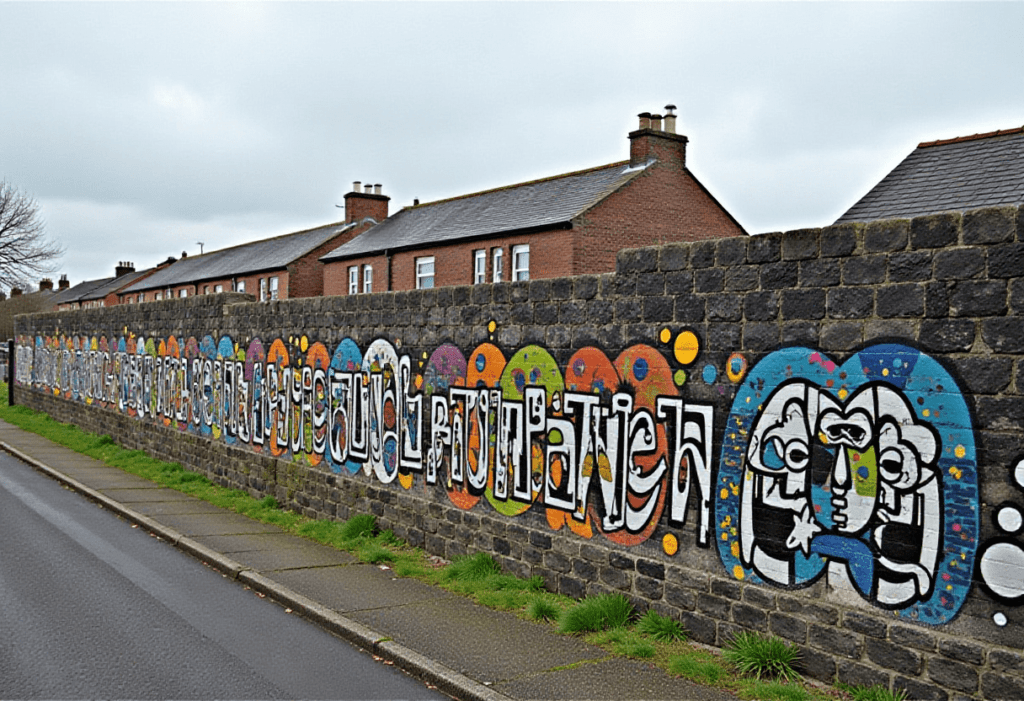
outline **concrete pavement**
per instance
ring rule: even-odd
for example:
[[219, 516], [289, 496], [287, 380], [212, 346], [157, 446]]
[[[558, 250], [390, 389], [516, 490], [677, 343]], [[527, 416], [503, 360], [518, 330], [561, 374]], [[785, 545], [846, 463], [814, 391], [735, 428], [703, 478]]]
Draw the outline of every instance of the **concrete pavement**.
[[490, 610], [467, 599], [414, 580], [395, 578], [390, 570], [361, 562], [354, 556], [307, 540], [134, 476], [0, 421], [0, 447], [128, 520], [310, 620], [433, 685], [455, 698], [485, 701], [541, 699], [644, 699], [732, 701], [735, 696], [673, 677], [641, 661], [610, 656], [605, 651], [573, 637], [558, 635], [550, 626], [523, 620], [510, 613]]

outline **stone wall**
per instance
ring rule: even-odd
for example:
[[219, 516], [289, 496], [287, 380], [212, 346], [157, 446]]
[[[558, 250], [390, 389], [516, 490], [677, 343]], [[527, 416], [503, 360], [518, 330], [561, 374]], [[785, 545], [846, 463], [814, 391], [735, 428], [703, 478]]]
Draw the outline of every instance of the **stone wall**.
[[412, 544], [444, 556], [488, 550], [512, 573], [543, 576], [549, 588], [576, 596], [617, 590], [684, 623], [695, 640], [720, 645], [741, 628], [775, 633], [801, 646], [803, 672], [820, 679], [905, 688], [914, 699], [1024, 699], [1024, 657], [1020, 649], [1024, 595], [1024, 440], [1020, 391], [1024, 386], [1024, 225], [1020, 209], [998, 209], [622, 251], [615, 274], [380, 294], [256, 303], [244, 295], [222, 295], [18, 318], [16, 400], [257, 495], [269, 494], [309, 516], [331, 518], [367, 512]]

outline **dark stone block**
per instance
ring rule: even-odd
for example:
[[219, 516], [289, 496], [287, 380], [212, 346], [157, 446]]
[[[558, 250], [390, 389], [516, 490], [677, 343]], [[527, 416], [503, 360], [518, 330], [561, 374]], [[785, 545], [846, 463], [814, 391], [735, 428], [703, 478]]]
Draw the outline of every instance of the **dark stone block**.
[[663, 563], [640, 559], [636, 561], [636, 571], [645, 576], [661, 580], [665, 580], [665, 567]]
[[696, 607], [697, 594], [693, 590], [666, 582], [664, 596], [665, 601], [672, 605], [685, 610], [692, 610]]
[[779, 610], [788, 613], [796, 613], [806, 618], [810, 618], [830, 626], [838, 625], [839, 613], [835, 608], [813, 603], [809, 599], [784, 595], [779, 595], [777, 599]]
[[778, 324], [765, 322], [748, 322], [743, 327], [743, 332], [741, 348], [746, 351], [765, 351], [772, 350], [779, 345], [780, 331]]
[[902, 690], [906, 692], [906, 699], [916, 701], [947, 701], [949, 697], [946, 691], [934, 685], [923, 682], [918, 679], [913, 679], [897, 675], [893, 680], [893, 691]]
[[1019, 317], [1001, 317], [981, 320], [982, 339], [995, 353], [1024, 353], [1024, 336], [1021, 332], [1021, 326]]
[[984, 648], [980, 645], [961, 639], [949, 639], [945, 640], [940, 640], [938, 647], [940, 653], [952, 659], [976, 665], [980, 665], [984, 663], [985, 653]]
[[815, 322], [796, 321], [783, 323], [782, 332], [782, 344], [803, 344], [812, 346], [820, 344], [820, 325]]
[[546, 550], [550, 550], [552, 546], [552, 540], [550, 535], [534, 531], [529, 532], [529, 543], [535, 547]]
[[768, 263], [780, 260], [781, 254], [781, 234], [765, 234], [753, 236], [747, 239], [747, 262], [754, 264]]
[[727, 294], [718, 294], [714, 295], [709, 295], [706, 302], [706, 313], [708, 321], [739, 321], [742, 317], [742, 297], [739, 295]]
[[842, 287], [828, 290], [826, 295], [828, 316], [835, 319], [861, 319], [869, 317], [874, 314], [874, 289], [867, 287]]
[[806, 290], [783, 290], [781, 298], [781, 309], [784, 319], [816, 320], [824, 318], [825, 312], [825, 291], [820, 289], [810, 289]]
[[974, 694], [979, 688], [979, 674], [975, 667], [970, 665], [940, 657], [934, 657], [928, 660], [928, 678], [940, 685], [954, 690]]
[[900, 317], [904, 318], [922, 316], [924, 312], [924, 291], [922, 287], [913, 283], [890, 285], [879, 287], [876, 294], [876, 312], [879, 317], [886, 318]]
[[783, 289], [796, 287], [799, 279], [799, 264], [792, 262], [778, 262], [776, 263], [769, 263], [762, 266], [760, 273], [762, 289], [767, 290]]
[[651, 272], [638, 276], [636, 286], [636, 294], [642, 296], [659, 296], [665, 294], [665, 278], [664, 274], [656, 272]]
[[932, 279], [932, 253], [928, 251], [913, 251], [915, 252], [894, 253], [888, 257], [888, 274], [890, 282], [922, 282]]
[[648, 248], [630, 249], [624, 249], [619, 251], [617, 255], [616, 270], [618, 274], [638, 272], [648, 272], [657, 270], [659, 249], [655, 247], [646, 247]]
[[821, 287], [831, 287], [841, 284], [841, 270], [839, 262], [834, 259], [818, 259], [799, 262], [799, 286], [812, 288]]
[[586, 595], [586, 582], [572, 577], [562, 576], [558, 578], [558, 593], [568, 596], [574, 599], [583, 599]]
[[821, 330], [820, 339], [821, 349], [828, 351], [845, 351], [852, 350], [863, 343], [864, 335], [864, 322], [848, 321], [825, 324]]
[[836, 660], [827, 653], [805, 646], [799, 647], [800, 655], [794, 666], [799, 673], [812, 678], [827, 682], [833, 681], [836, 673]]
[[618, 552], [609, 552], [608, 560], [610, 565], [614, 568], [622, 570], [635, 570], [635, 561], [631, 558], [624, 555]]
[[936, 280], [964, 280], [984, 276], [986, 265], [986, 252], [983, 248], [974, 247], [972, 248], [961, 248], [939, 251], [934, 254], [934, 276]]
[[943, 248], [956, 245], [959, 241], [961, 214], [957, 213], [944, 213], [918, 217], [912, 219], [910, 227], [910, 244], [913, 249], [938, 248]]
[[634, 580], [634, 585], [636, 592], [646, 600], [655, 601], [662, 599], [664, 592], [664, 583], [663, 581], [647, 577], [637, 576]]
[[754, 606], [737, 602], [733, 604], [732, 612], [733, 614], [733, 621], [745, 628], [762, 632], [766, 632], [768, 617], [766, 612]]
[[697, 323], [705, 321], [706, 316], [705, 311], [705, 302], [703, 296], [689, 295], [681, 295], [676, 297], [674, 320], [678, 322], [691, 323]]
[[1024, 243], [1011, 243], [990, 247], [988, 255], [988, 273], [990, 278], [1014, 278], [1024, 276]]
[[975, 322], [970, 319], [926, 319], [921, 321], [919, 340], [924, 348], [932, 352], [963, 352], [968, 351], [975, 341]]
[[950, 316], [994, 316], [1006, 314], [1007, 308], [1007, 285], [1005, 281], [960, 281], [954, 284], [950, 293]]
[[779, 304], [779, 293], [775, 291], [768, 291], [764, 292], [751, 292], [743, 296], [744, 318], [748, 321], [770, 321], [778, 318]]
[[666, 273], [665, 278], [665, 293], [670, 295], [689, 294], [693, 292], [693, 271], [683, 270], [685, 271], [674, 271]]
[[573, 572], [582, 579], [590, 581], [597, 579], [598, 573], [597, 567], [591, 562], [581, 559], [575, 559], [573, 562]]
[[699, 594], [697, 598], [697, 610], [701, 612], [709, 615], [719, 620], [728, 620], [731, 604], [730, 600], [720, 597], [707, 594]]
[[887, 625], [876, 618], [853, 612], [844, 612], [843, 619], [843, 627], [868, 636], [878, 638], [885, 638], [887, 633]]
[[698, 613], [688, 611], [684, 611], [679, 614], [679, 619], [687, 632], [690, 639], [699, 643], [712, 645], [716, 642], [717, 636], [716, 624], [714, 620]]
[[1016, 233], [1016, 223], [1017, 207], [994, 207], [969, 211], [963, 214], [962, 229], [963, 242], [967, 245], [978, 244], [992, 244], [1013, 241]]
[[821, 229], [804, 229], [786, 232], [782, 239], [782, 260], [804, 260], [818, 257]]
[[702, 241], [693, 244], [690, 253], [690, 259], [691, 267], [695, 269], [701, 269], [713, 267], [715, 263], [715, 257], [716, 247], [714, 241]]
[[569, 558], [564, 554], [553, 551], [549, 551], [544, 553], [544, 565], [549, 569], [561, 573], [568, 573], [571, 568], [571, 563]]
[[1018, 701], [1024, 698], [1024, 680], [1018, 677], [1009, 677], [1004, 675], [992, 673], [985, 673], [982, 677], [981, 686], [983, 698], [987, 701]]
[[631, 575], [627, 571], [613, 567], [601, 568], [599, 572], [600, 576], [600, 581], [615, 589], [626, 590], [630, 588], [632, 581]]
[[643, 320], [647, 322], [668, 322], [672, 321], [674, 315], [675, 301], [674, 297], [657, 296], [659, 297], [646, 297], [642, 298]]
[[890, 627], [889, 638], [892, 642], [903, 645], [926, 651], [934, 651], [936, 647], [936, 643], [935, 636], [923, 630], [907, 626], [892, 625]]
[[807, 643], [808, 622], [794, 616], [777, 612], [772, 612], [769, 617], [771, 632], [785, 639], [801, 644]]
[[848, 632], [828, 626], [824, 626], [816, 624], [810, 624], [808, 632], [808, 643], [814, 646], [832, 653], [855, 659], [860, 657], [863, 645], [859, 635]]
[[741, 236], [721, 239], [717, 241], [716, 256], [716, 264], [721, 267], [739, 266], [746, 263], [746, 251], [748, 239]]
[[855, 686], [880, 686], [888, 688], [890, 683], [890, 678], [889, 674], [862, 664], [846, 660], [838, 660], [836, 678], [842, 683]]
[[617, 322], [624, 323], [640, 321], [642, 308], [639, 299], [634, 297], [623, 298], [614, 301], [614, 317]]
[[1012, 378], [1013, 362], [1011, 358], [979, 357], [965, 357], [956, 359], [955, 363], [959, 374], [967, 388], [972, 394], [995, 394], [1007, 388]]
[[664, 272], [669, 271], [676, 271], [684, 269], [689, 266], [690, 251], [690, 243], [670, 243], [661, 247], [659, 257], [659, 269]]
[[694, 274], [694, 291], [698, 293], [714, 293], [723, 291], [724, 287], [724, 270], [716, 268], [696, 270]]
[[997, 672], [1008, 672], [1020, 677], [1024, 677], [1024, 654], [1017, 652], [1006, 650], [993, 649], [989, 651], [988, 660], [990, 667]]
[[573, 278], [573, 296], [578, 299], [587, 300], [592, 299], [597, 295], [599, 278], [593, 275], [586, 275]]
[[921, 654], [902, 646], [882, 640], [867, 637], [865, 641], [865, 650], [868, 659], [880, 666], [906, 675], [917, 676], [921, 673], [923, 665], [923, 659]]
[[909, 240], [910, 221], [905, 219], [890, 219], [868, 222], [864, 231], [864, 250], [869, 253], [902, 251], [906, 248]]
[[713, 578], [710, 583], [710, 590], [712, 594], [725, 597], [735, 601], [741, 599], [741, 587], [738, 581], [726, 579]]
[[831, 226], [822, 229], [820, 239], [821, 256], [829, 258], [844, 257], [851, 255], [857, 247], [857, 233], [865, 226], [858, 223], [846, 223]]
[[847, 285], [876, 285], [884, 282], [886, 273], [886, 259], [884, 255], [878, 254], [874, 255], [866, 255], [845, 259], [842, 264], [843, 272], [843, 283]]
[[728, 291], [747, 291], [757, 289], [759, 282], [759, 270], [758, 266], [748, 265], [736, 266], [727, 269], [725, 277], [725, 289]]

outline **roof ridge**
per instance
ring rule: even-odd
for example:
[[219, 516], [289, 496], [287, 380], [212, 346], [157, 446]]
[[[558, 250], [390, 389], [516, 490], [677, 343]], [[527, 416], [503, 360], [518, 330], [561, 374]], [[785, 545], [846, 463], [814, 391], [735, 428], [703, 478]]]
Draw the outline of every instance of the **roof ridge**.
[[492, 193], [536, 184], [579, 175], [629, 164], [629, 160], [624, 160], [605, 165], [588, 168], [570, 172], [509, 185], [502, 186], [480, 191], [405, 207], [402, 209], [416, 209], [449, 202], [470, 198]]
[[212, 250], [209, 254], [203, 253], [197, 256], [186, 256], [184, 260], [194, 260], [237, 249], [301, 234], [309, 233], [316, 230], [334, 226], [347, 226], [348, 224], [342, 221], [319, 225], [301, 230], [237, 244], [222, 249]]
[[1009, 134], [1024, 133], [1024, 126], [1003, 130], [999, 130], [971, 135], [920, 143], [917, 148], [922, 148], [976, 140]]

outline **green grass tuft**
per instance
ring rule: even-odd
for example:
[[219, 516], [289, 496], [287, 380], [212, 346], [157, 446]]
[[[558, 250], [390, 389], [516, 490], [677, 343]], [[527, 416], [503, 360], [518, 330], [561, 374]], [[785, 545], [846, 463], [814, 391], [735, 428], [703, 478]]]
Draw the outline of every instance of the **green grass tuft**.
[[742, 698], [760, 701], [811, 701], [815, 698], [803, 685], [776, 681], [755, 680], [744, 680], [738, 693]]
[[854, 701], [906, 701], [908, 692], [904, 689], [890, 690], [878, 685], [873, 686], [849, 685], [837, 682], [836, 687], [849, 693]]
[[799, 657], [798, 649], [776, 636], [767, 636], [757, 633], [745, 631], [735, 635], [726, 646], [723, 652], [723, 657], [738, 668], [742, 674], [759, 679], [778, 679], [788, 681], [799, 679], [799, 675], [792, 667]]
[[682, 624], [678, 621], [661, 615], [650, 608], [639, 620], [637, 624], [637, 631], [646, 635], [656, 641], [665, 643], [686, 640], [687, 636]]
[[633, 605], [621, 594], [607, 594], [585, 599], [563, 612], [559, 621], [559, 632], [566, 634], [595, 631], [625, 626], [634, 615]]
[[562, 609], [557, 605], [541, 596], [538, 596], [531, 599], [528, 604], [526, 609], [526, 613], [529, 618], [540, 621], [555, 621], [560, 615]]
[[706, 655], [688, 654], [670, 657], [668, 664], [668, 671], [672, 674], [680, 676], [703, 685], [716, 685], [730, 676], [728, 671], [721, 662]]
[[354, 516], [344, 523], [340, 530], [339, 536], [344, 541], [354, 541], [359, 539], [372, 537], [373, 533], [376, 528], [376, 517], [371, 514], [359, 514]]
[[444, 571], [443, 578], [450, 581], [454, 580], [463, 582], [470, 581], [482, 580], [491, 576], [501, 574], [500, 566], [489, 554], [481, 552], [471, 555], [456, 557]]

